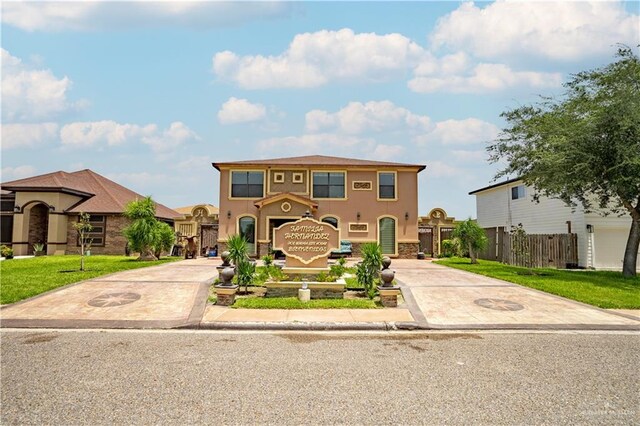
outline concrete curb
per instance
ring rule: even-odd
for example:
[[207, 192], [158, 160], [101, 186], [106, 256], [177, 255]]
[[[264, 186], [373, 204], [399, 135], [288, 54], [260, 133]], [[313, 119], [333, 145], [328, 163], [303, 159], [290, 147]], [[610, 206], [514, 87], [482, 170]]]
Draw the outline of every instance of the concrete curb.
[[314, 331], [381, 331], [404, 330], [414, 330], [420, 327], [417, 323], [374, 322], [361, 323], [349, 322], [338, 323], [326, 322], [292, 322], [288, 323], [280, 322], [210, 322], [206, 323], [201, 323], [195, 327], [183, 327], [186, 328], [192, 328], [216, 330], [270, 330], [274, 331], [281, 330]]

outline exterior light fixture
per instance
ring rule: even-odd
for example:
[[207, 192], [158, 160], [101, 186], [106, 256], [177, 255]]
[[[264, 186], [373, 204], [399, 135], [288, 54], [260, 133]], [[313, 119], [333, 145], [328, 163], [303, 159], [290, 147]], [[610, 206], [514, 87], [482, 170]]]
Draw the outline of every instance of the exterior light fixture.
[[405, 220], [408, 220], [409, 218], [409, 214], [407, 211], [405, 214]]
[[50, 212], [54, 212], [55, 210], [55, 208], [52, 204], [50, 207], [49, 205], [49, 210]]
[[227, 212], [227, 218], [230, 219], [232, 215], [231, 211], [229, 209]]
[[361, 217], [361, 213], [358, 211], [356, 215], [358, 221], [359, 221]]
[[594, 233], [594, 229], [593, 225], [589, 224], [586, 225], [587, 231], [589, 233]]
[[19, 213], [21, 209], [20, 206], [16, 205], [14, 207], [14, 212]]
[[305, 210], [307, 211], [301, 216], [304, 218], [312, 218], [313, 216], [309, 210]]

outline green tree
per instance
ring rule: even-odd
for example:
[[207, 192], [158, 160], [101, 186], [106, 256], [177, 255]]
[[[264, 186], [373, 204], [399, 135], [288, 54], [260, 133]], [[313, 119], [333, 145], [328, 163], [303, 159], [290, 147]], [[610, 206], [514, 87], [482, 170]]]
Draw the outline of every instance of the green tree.
[[485, 249], [487, 245], [488, 240], [484, 230], [474, 221], [472, 219], [468, 219], [457, 224], [453, 232], [453, 237], [459, 239], [461, 245], [469, 250], [469, 255], [472, 264], [477, 264], [477, 252]]
[[140, 253], [138, 260], [156, 260], [154, 253], [154, 248], [156, 244], [158, 221], [155, 217], [156, 208], [155, 203], [150, 197], [146, 197], [140, 200], [135, 200], [127, 204], [124, 212], [124, 216], [131, 220], [131, 224], [124, 229], [123, 233], [127, 240], [132, 251]]
[[175, 233], [174, 229], [169, 225], [165, 222], [157, 221], [155, 231], [155, 235], [153, 247], [154, 252], [155, 256], [159, 259], [163, 251], [169, 252], [176, 240]]
[[495, 177], [515, 175], [536, 189], [535, 199], [541, 195], [558, 198], [573, 206], [581, 204], [586, 211], [597, 211], [603, 214], [629, 214], [632, 220], [624, 255], [623, 272], [624, 276], [635, 276], [640, 237], [640, 60], [631, 48], [619, 47], [616, 61], [607, 66], [575, 74], [564, 86], [566, 91], [559, 99], [544, 97], [537, 103], [520, 107], [503, 113], [508, 125], [488, 148], [491, 162], [507, 163]]
[[84, 259], [86, 252], [91, 247], [92, 239], [87, 238], [87, 234], [94, 228], [90, 223], [90, 215], [87, 213], [81, 212], [78, 217], [78, 221], [71, 226], [77, 231], [78, 238], [80, 245], [80, 271], [84, 271]]

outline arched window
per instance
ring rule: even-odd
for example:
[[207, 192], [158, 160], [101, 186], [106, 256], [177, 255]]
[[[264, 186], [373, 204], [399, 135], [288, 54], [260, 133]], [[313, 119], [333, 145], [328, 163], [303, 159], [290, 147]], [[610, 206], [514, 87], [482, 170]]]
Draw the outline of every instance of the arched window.
[[339, 223], [337, 218], [335, 217], [327, 216], [322, 219], [322, 222], [327, 223], [338, 229], [339, 229], [338, 227]]
[[247, 242], [247, 253], [251, 255], [256, 255], [256, 243], [255, 245], [256, 237], [256, 222], [254, 217], [248, 216], [243, 217], [239, 218], [239, 233]]
[[392, 218], [388, 217], [384, 217], [379, 220], [379, 243], [381, 247], [382, 254], [388, 255], [392, 255], [396, 254], [396, 221]]

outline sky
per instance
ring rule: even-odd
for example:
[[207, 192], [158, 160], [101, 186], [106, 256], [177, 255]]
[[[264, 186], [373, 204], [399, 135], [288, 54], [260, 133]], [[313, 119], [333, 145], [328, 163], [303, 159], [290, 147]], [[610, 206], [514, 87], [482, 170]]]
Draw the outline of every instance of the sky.
[[634, 47], [640, 44], [640, 2], [257, 2], [2, 2], [2, 59], [2, 182], [59, 170], [72, 171], [88, 168], [170, 207], [219, 202], [219, 175], [210, 163], [316, 154], [428, 165], [419, 176], [419, 209], [421, 216], [438, 206], [457, 218], [475, 217], [475, 198], [467, 193], [490, 184], [502, 164], [489, 164], [486, 147], [505, 125], [500, 113], [538, 100], [540, 95], [559, 96], [570, 74], [612, 63], [618, 42]]

